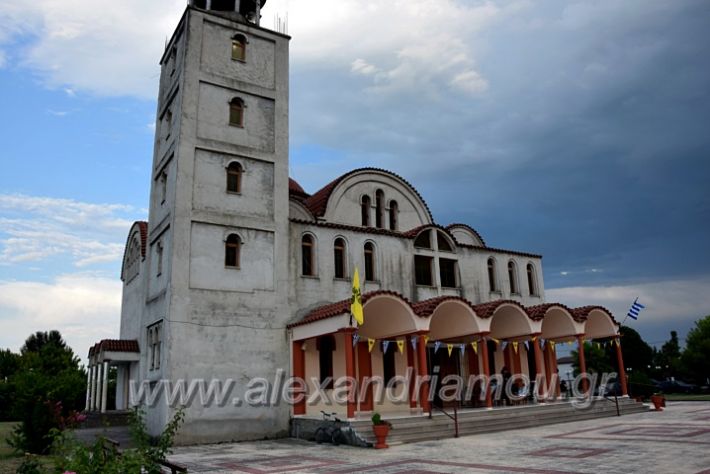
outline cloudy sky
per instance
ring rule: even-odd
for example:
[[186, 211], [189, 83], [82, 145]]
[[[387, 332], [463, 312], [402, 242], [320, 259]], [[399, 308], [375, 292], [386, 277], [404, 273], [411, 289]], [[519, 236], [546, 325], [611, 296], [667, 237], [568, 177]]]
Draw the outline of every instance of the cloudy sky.
[[[439, 223], [464, 222], [476, 228], [491, 246], [542, 253], [547, 299], [572, 305], [603, 304], [621, 319], [636, 296], [649, 307], [633, 325], [651, 343], [663, 342], [673, 328], [684, 336], [694, 320], [710, 312], [710, 2], [702, 0], [511, 1], [435, 0], [268, 0], [261, 23], [270, 28], [275, 15], [288, 16], [291, 45], [291, 173], [310, 193], [351, 167], [380, 166], [403, 175], [423, 193]], [[58, 328], [82, 357], [93, 341], [118, 335], [120, 300], [120, 257], [131, 220], [146, 218], [160, 55], [185, 6], [185, 0], [38, 0], [31, 2], [0, 0], [0, 285], [0, 346], [16, 350], [32, 331]]]

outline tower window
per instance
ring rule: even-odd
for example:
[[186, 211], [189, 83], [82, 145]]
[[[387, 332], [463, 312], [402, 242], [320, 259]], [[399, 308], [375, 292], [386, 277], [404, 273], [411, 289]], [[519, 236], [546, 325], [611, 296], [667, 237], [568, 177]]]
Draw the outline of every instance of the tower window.
[[161, 351], [162, 341], [162, 322], [159, 322], [147, 328], [147, 335], [149, 351], [150, 365], [149, 363], [150, 370], [156, 370], [160, 368]]
[[302, 254], [302, 276], [315, 276], [314, 261], [314, 238], [310, 235], [304, 235], [302, 238], [301, 250]]
[[375, 281], [375, 264], [374, 245], [370, 242], [366, 242], [364, 246], [365, 273], [365, 281]]
[[362, 226], [366, 226], [366, 227], [370, 226], [370, 216], [371, 200], [369, 196], [366, 195], [361, 198], [361, 218]]
[[241, 185], [243, 170], [242, 166], [237, 162], [233, 162], [228, 165], [227, 171], [227, 192], [234, 193], [241, 193]]
[[334, 247], [334, 274], [335, 278], [346, 278], [346, 247], [344, 239], [339, 238], [335, 240]]
[[384, 192], [378, 189], [375, 194], [376, 199], [376, 221], [375, 226], [378, 228], [384, 228]]
[[433, 286], [432, 269], [433, 258], [431, 257], [416, 255], [415, 258], [415, 283], [418, 285], [429, 286]]
[[170, 60], [171, 66], [171, 73], [169, 74], [173, 75], [175, 73], [177, 60], [177, 46], [173, 44], [171, 51]]
[[448, 240], [442, 232], [437, 232], [437, 242], [438, 250], [441, 251], [445, 251], [452, 252], [453, 250], [452, 246], [451, 245]]
[[216, 11], [235, 11], [235, 0], [211, 0], [211, 10]]
[[496, 282], [496, 276], [495, 261], [492, 257], [487, 260], [489, 287], [491, 292], [499, 291], [498, 290]]
[[161, 205], [165, 203], [167, 195], [167, 173], [164, 171], [160, 173], [159, 182], [160, 195], [161, 201]]
[[455, 260], [440, 258], [439, 263], [441, 286], [447, 288], [457, 288], [456, 279], [456, 268], [457, 262]]
[[513, 295], [519, 293], [517, 281], [517, 271], [515, 263], [512, 260], [508, 262], [508, 274], [510, 287], [510, 291]]
[[236, 234], [231, 234], [226, 238], [225, 249], [225, 266], [232, 268], [239, 268], [240, 264], [240, 253], [241, 241], [240, 237]]
[[166, 140], [170, 137], [171, 133], [173, 119], [173, 115], [171, 110], [168, 110], [165, 115], [164, 123], [165, 123], [166, 130], [166, 134], [165, 138]]
[[425, 230], [419, 234], [416, 238], [414, 242], [414, 246], [420, 248], [431, 249], [432, 247], [431, 243], [430, 230]]
[[391, 200], [389, 207], [389, 229], [395, 231], [398, 227], [398, 204], [395, 200]]
[[193, 6], [197, 8], [204, 9], [206, 9], [206, 0], [193, 0]]
[[241, 98], [234, 98], [230, 101], [229, 116], [229, 125], [239, 127], [244, 127], [244, 111], [246, 106]]
[[324, 385], [326, 389], [333, 388], [333, 353], [335, 350], [335, 338], [331, 335], [326, 335], [318, 338], [316, 342], [316, 348], [319, 354], [319, 382], [322, 384], [328, 380], [328, 384]]
[[158, 242], [156, 246], [156, 255], [157, 259], [156, 270], [156, 275], [159, 276], [162, 274], [163, 266], [163, 246], [162, 242]]
[[242, 61], [242, 62], [246, 60], [246, 46], [248, 42], [246, 37], [242, 34], [238, 34], [232, 37], [232, 51], [231, 56], [233, 60]]
[[538, 294], [537, 290], [535, 270], [533, 264], [529, 263], [527, 266], [527, 276], [529, 295], [536, 295]]

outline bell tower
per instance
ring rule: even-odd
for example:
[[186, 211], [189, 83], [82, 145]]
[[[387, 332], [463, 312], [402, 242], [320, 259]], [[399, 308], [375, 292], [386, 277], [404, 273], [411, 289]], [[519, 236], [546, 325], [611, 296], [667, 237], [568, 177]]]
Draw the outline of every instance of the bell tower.
[[[154, 344], [158, 333], [162, 363], [141, 363], [141, 380], [237, 380], [233, 397], [242, 398], [245, 382], [256, 377], [272, 378], [277, 370], [290, 368], [284, 327], [288, 318], [288, 215], [288, 148], [289, 36], [260, 26], [261, 8], [267, 0], [191, 0], [162, 57], [152, 172], [147, 260], [150, 272], [144, 285], [141, 348]], [[262, 438], [288, 430], [288, 406], [258, 407], [231, 404], [201, 406], [197, 398], [187, 410], [181, 442], [193, 443]], [[148, 428], [158, 434], [175, 410], [163, 403], [146, 409]]]

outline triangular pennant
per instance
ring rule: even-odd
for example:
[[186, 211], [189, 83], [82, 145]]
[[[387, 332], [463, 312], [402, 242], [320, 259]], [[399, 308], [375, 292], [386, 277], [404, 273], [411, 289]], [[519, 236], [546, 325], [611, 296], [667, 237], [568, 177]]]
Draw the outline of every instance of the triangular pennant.
[[546, 341], [544, 340], [546, 339], [540, 338], [540, 346], [543, 350], [544, 349]]
[[448, 356], [450, 357], [453, 349], [453, 344], [449, 343], [447, 343]]
[[495, 343], [496, 347], [500, 344], [500, 340], [495, 338], [491, 338], [491, 340]]
[[460, 344], [459, 347], [461, 355], [462, 357], [465, 353], [465, 344]]
[[355, 347], [357, 344], [360, 338], [359, 334], [358, 333], [354, 333], [353, 335], [352, 342], [353, 347]]
[[375, 344], [375, 339], [368, 338], [368, 351], [371, 352]]
[[617, 347], [620, 347], [620, 342], [618, 338], [616, 339], [614, 339], [614, 343], [615, 343]]
[[538, 338], [538, 336], [533, 336], [532, 339], [533, 342], [536, 342]]
[[470, 343], [475, 354], [477, 354], [478, 349], [477, 345], [478, 347], [477, 341], [474, 341]]
[[512, 345], [515, 353], [517, 354], [518, 350], [519, 341], [512, 341]]
[[389, 347], [390, 341], [389, 340], [385, 340], [383, 341], [382, 342], [382, 353], [385, 354], [387, 353], [388, 345]]
[[599, 342], [595, 342], [595, 344], [597, 348], [597, 349], [601, 349], [601, 344]]
[[509, 343], [507, 342], [509, 341], [503, 341], [502, 343], [501, 350], [504, 351], [505, 351]]
[[423, 337], [424, 339], [424, 343], [425, 345], [428, 344], [429, 340], [430, 339], [428, 335], [424, 335]]
[[529, 341], [524, 341], [525, 349], [526, 347], [526, 352], [529, 352], [530, 350], [530, 348]]
[[436, 353], [438, 350], [441, 344], [441, 342], [439, 341], [435, 341], [434, 344], [434, 352]]
[[555, 341], [549, 340], [551, 341], [548, 341], [550, 348], [553, 349], [555, 348]]
[[396, 340], [396, 342], [398, 349], [400, 353], [403, 353], [404, 347], [404, 340]]
[[412, 336], [411, 339], [411, 343], [413, 350], [416, 350], [417, 346], [417, 344], [418, 336]]

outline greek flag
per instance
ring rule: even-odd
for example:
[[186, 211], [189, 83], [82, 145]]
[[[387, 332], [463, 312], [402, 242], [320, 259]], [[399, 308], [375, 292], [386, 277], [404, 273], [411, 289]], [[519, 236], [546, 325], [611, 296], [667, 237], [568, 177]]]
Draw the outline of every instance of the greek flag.
[[636, 298], [629, 311], [626, 316], [629, 317], [635, 320], [639, 319], [638, 318], [639, 313], [641, 309], [645, 308], [645, 306], [638, 302], [638, 298]]

